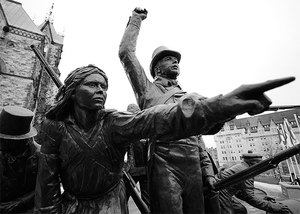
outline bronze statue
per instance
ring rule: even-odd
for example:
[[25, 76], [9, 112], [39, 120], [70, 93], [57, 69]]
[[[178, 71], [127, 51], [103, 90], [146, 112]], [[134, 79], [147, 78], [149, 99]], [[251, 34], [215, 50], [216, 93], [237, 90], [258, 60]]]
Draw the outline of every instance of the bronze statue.
[[[209, 154], [205, 149], [205, 145], [201, 136], [193, 136], [188, 138], [175, 141], [158, 141], [152, 137], [150, 147], [150, 162], [148, 163], [150, 179], [150, 199], [151, 211], [155, 213], [176, 213], [184, 211], [187, 212], [200, 213], [204, 213], [204, 206], [203, 183], [209, 187], [209, 191], [206, 195], [213, 204], [212, 208], [218, 212], [218, 196], [211, 189], [215, 180], [215, 173], [212, 160]], [[176, 78], [180, 74], [179, 64], [181, 57], [180, 53], [163, 46], [161, 46], [154, 50], [150, 67], [151, 76], [154, 78], [154, 82], [150, 82], [146, 75], [144, 70], [135, 54], [137, 39], [142, 22], [147, 16], [147, 11], [137, 7], [132, 13], [121, 42], [119, 52], [120, 59], [123, 65], [134, 91], [140, 108], [144, 109], [161, 104], [176, 103], [185, 93], [180, 86]], [[217, 132], [222, 128], [223, 124], [214, 124], [210, 131], [204, 134], [213, 134]], [[201, 96], [200, 99], [206, 99]]]
[[46, 119], [41, 126], [42, 138], [36, 188], [35, 213], [128, 213], [126, 195], [122, 178], [122, 171], [125, 153], [130, 143], [153, 136], [157, 139], [163, 141], [178, 140], [193, 135], [207, 133], [217, 123], [222, 123], [240, 114], [247, 112], [251, 114], [259, 114], [269, 107], [271, 101], [263, 92], [293, 81], [293, 77], [274, 80], [263, 83], [242, 86], [228, 94], [202, 100], [197, 94], [187, 94], [180, 98], [179, 102], [166, 105], [159, 105], [142, 111], [137, 114], [106, 109], [104, 107], [107, 95], [108, 81], [105, 72], [93, 65], [89, 65], [76, 69], [67, 76], [64, 86], [58, 91], [56, 104], [46, 113]]
[[[139, 183], [141, 195], [142, 200], [149, 206], [150, 204], [149, 199], [149, 195], [147, 177], [146, 169], [147, 149], [148, 140], [147, 139], [143, 139], [139, 141], [141, 142], [135, 142], [131, 144], [129, 149], [127, 153], [127, 160], [128, 164], [127, 169], [128, 172], [132, 177], [135, 183]], [[138, 105], [133, 103], [132, 103], [127, 106], [127, 111], [133, 113], [137, 113], [141, 111]]]
[[33, 117], [33, 112], [23, 107], [11, 106], [5, 106], [2, 110], [0, 116], [0, 157], [1, 161], [0, 166], [0, 179], [1, 183], [0, 196], [0, 213], [32, 213], [34, 204], [34, 192], [35, 188], [38, 162], [38, 155], [41, 147], [34, 141], [33, 137], [36, 136], [37, 132], [35, 128], [31, 126], [31, 124]]
[[[287, 206], [275, 200], [268, 197], [263, 198], [257, 197], [254, 193], [254, 177], [249, 179], [241, 182], [237, 182], [237, 183], [226, 188], [220, 191], [219, 190], [219, 195], [222, 213], [223, 214], [245, 213], [246, 208], [237, 200], [232, 200], [232, 197], [235, 196], [240, 199], [243, 200], [252, 206], [257, 208], [271, 213], [290, 214], [292, 213]], [[242, 155], [243, 161], [233, 166], [226, 169], [221, 170], [218, 176], [219, 179], [223, 179], [246, 169], [262, 161], [262, 156], [259, 154], [252, 153], [252, 151], [248, 151], [248, 153]]]

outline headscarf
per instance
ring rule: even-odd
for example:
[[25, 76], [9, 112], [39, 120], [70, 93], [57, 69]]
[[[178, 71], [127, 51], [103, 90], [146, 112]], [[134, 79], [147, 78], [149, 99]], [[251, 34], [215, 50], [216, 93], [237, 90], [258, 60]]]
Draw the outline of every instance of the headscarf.
[[82, 80], [91, 74], [96, 73], [98, 73], [103, 76], [106, 81], [108, 86], [108, 79], [104, 71], [103, 71], [99, 68], [93, 65], [90, 65], [86, 66], [80, 67], [71, 72], [67, 77], [64, 82], [64, 85], [60, 87], [55, 99], [57, 99], [55, 103], [46, 114], [46, 117], [50, 119], [55, 119], [59, 120], [67, 116], [73, 102], [71, 101], [71, 97], [74, 93], [76, 88], [81, 82]]

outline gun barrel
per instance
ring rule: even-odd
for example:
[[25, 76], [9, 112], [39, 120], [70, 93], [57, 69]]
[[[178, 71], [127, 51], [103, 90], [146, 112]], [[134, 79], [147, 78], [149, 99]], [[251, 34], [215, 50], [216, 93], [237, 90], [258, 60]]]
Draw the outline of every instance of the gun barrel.
[[269, 158], [271, 159], [271, 164], [277, 164], [284, 160], [286, 160], [288, 158], [300, 153], [300, 144], [297, 144], [293, 146], [289, 148], [288, 148], [272, 157], [273, 158]]
[[49, 65], [46, 61], [44, 57], [38, 49], [33, 45], [30, 46], [42, 64], [47, 72], [54, 82], [57, 87], [59, 88], [63, 85], [59, 78], [57, 76], [54, 71]]
[[231, 185], [241, 182], [254, 177], [266, 171], [276, 167], [281, 161], [288, 159], [288, 158], [300, 153], [300, 144], [298, 144], [285, 150], [277, 154], [272, 157], [266, 159], [257, 164], [254, 165], [246, 169], [226, 178], [219, 181], [214, 184], [214, 189], [217, 191], [224, 189]]
[[151, 212], [146, 204], [140, 197], [135, 186], [135, 182], [134, 185], [132, 182], [133, 180], [130, 174], [123, 170], [123, 177], [126, 188], [129, 192], [135, 203], [142, 214], [148, 214]]
[[280, 106], [271, 106], [265, 111], [275, 111], [289, 109], [300, 108], [300, 105], [282, 105]]

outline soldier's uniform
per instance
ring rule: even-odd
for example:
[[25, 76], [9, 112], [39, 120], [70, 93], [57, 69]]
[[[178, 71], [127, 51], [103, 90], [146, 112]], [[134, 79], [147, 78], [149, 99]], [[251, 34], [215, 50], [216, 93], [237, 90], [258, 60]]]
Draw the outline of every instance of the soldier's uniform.
[[[252, 178], [247, 180], [228, 187], [228, 188], [219, 191], [219, 195], [222, 214], [226, 214], [243, 213], [242, 211], [247, 210], [244, 206], [236, 200], [232, 200], [232, 196], [235, 196], [240, 199], [246, 202], [252, 206], [272, 213], [278, 213], [282, 214], [286, 213], [286, 214], [290, 213], [287, 206], [275, 201], [270, 201], [263, 198], [257, 197], [254, 192], [254, 178]], [[249, 164], [244, 161], [242, 162], [219, 172], [218, 177], [220, 179], [224, 179], [248, 168]], [[242, 154], [243, 159], [260, 158], [261, 160], [262, 156], [261, 155], [252, 153]]]
[[[150, 197], [151, 211], [155, 213], [204, 213], [204, 206], [203, 185], [202, 176], [205, 178], [210, 176], [214, 178], [214, 172], [211, 160], [208, 153], [205, 149], [205, 145], [201, 136], [192, 136], [192, 137], [170, 141], [150, 139], [150, 157], [153, 160], [148, 164], [150, 169]], [[141, 109], [146, 109], [161, 104], [176, 103], [185, 93], [176, 80], [172, 80], [161, 77], [155, 77], [154, 82], [150, 82], [147, 77], [135, 54], [136, 43], [141, 23], [141, 19], [133, 14], [125, 31], [120, 47], [120, 58], [133, 88], [138, 104]], [[155, 65], [155, 61], [167, 55], [175, 56], [180, 62], [180, 54], [164, 47], [160, 47], [154, 51], [151, 66]], [[221, 128], [223, 124], [217, 124], [212, 129], [210, 134], [217, 132]], [[152, 68], [150, 68], [152, 76], [154, 77]], [[199, 95], [198, 95], [199, 99], [206, 99]], [[214, 206], [218, 206], [217, 201]]]

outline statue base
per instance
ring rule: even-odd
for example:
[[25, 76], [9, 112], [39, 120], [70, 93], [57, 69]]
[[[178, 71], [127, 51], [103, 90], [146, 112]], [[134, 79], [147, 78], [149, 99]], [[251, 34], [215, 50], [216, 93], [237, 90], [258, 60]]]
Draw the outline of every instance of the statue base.
[[292, 185], [291, 182], [279, 182], [279, 183], [281, 187], [283, 196], [288, 199], [299, 199], [300, 197], [300, 185]]

